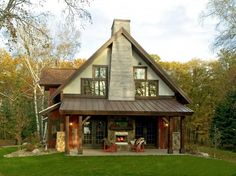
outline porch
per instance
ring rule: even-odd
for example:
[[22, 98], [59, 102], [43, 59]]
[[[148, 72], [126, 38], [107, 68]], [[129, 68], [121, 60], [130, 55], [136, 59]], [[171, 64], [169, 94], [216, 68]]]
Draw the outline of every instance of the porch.
[[[59, 131], [64, 132], [64, 140], [65, 152], [69, 154], [76, 149], [78, 154], [83, 154], [85, 149], [90, 148], [102, 148], [102, 139], [106, 138], [118, 145], [120, 149], [119, 152], [128, 151], [130, 141], [142, 137], [147, 141], [147, 146], [153, 149], [164, 149], [168, 153], [173, 153], [173, 149], [177, 150], [181, 153], [185, 153], [184, 142], [184, 121], [185, 117], [192, 114], [192, 110], [183, 105], [172, 98], [166, 99], [140, 100], [130, 101], [111, 101], [104, 99], [90, 99], [78, 98], [64, 97], [63, 101], [58, 110], [53, 114], [57, 114], [59, 121], [56, 123], [58, 127], [53, 126], [53, 118], [51, 118], [51, 122], [49, 122], [49, 142], [53, 140], [50, 139], [50, 133]], [[178, 144], [176, 148], [176, 139]]]
[[[110, 152], [104, 152], [103, 150], [99, 149], [90, 149], [86, 148], [84, 149], [83, 150], [83, 155], [78, 154], [77, 150], [75, 149], [70, 152], [69, 156], [155, 156], [164, 155], [168, 155], [168, 152], [167, 154], [166, 149], [145, 149], [145, 152], [134, 152], [128, 151]], [[183, 155], [183, 153], [179, 153], [179, 151], [178, 150], [174, 150], [172, 155]]]

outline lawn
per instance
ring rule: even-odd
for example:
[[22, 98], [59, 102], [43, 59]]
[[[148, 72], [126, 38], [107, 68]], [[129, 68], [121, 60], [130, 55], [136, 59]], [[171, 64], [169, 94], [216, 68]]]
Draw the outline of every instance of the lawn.
[[191, 156], [115, 156], [93, 157], [69, 157], [62, 154], [55, 154], [43, 156], [20, 158], [3, 158], [3, 155], [15, 150], [12, 148], [0, 148], [0, 176], [71, 176], [84, 176], [82, 175], [90, 176], [125, 176], [123, 175], [132, 176], [142, 176], [146, 175], [155, 176], [203, 176], [236, 176], [236, 164], [221, 160], [203, 158]]

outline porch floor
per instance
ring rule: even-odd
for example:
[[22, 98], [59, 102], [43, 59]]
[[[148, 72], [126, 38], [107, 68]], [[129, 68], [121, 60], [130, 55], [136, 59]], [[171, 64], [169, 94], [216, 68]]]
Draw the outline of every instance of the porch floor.
[[72, 149], [69, 156], [139, 156], [144, 155], [142, 156], [153, 155], [186, 155], [184, 154], [180, 154], [177, 150], [172, 153], [174, 154], [168, 154], [166, 149], [145, 149], [145, 151], [144, 152], [140, 152], [124, 151], [110, 152], [106, 152], [100, 149], [83, 149], [83, 154], [78, 154], [76, 149]]

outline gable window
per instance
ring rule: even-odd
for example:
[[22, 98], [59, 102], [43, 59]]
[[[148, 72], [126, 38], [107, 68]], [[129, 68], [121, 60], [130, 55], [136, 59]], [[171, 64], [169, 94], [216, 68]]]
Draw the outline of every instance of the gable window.
[[152, 80], [142, 81], [136, 80], [135, 83], [136, 92], [136, 96], [141, 96], [139, 97], [147, 96], [154, 97], [158, 96], [158, 81], [156, 80]]
[[134, 67], [134, 79], [137, 80], [137, 79], [140, 80], [140, 79], [145, 80], [147, 77], [147, 68], [145, 67]]
[[158, 80], [147, 80], [147, 67], [134, 67], [134, 73], [135, 89], [135, 93], [136, 97], [157, 97], [158, 95]]
[[100, 66], [97, 65], [93, 66], [93, 77], [95, 78], [106, 79], [107, 77], [107, 66]]
[[93, 96], [106, 96], [107, 88], [107, 66], [102, 66], [94, 65], [93, 68], [93, 78], [81, 78], [81, 91], [82, 95]]

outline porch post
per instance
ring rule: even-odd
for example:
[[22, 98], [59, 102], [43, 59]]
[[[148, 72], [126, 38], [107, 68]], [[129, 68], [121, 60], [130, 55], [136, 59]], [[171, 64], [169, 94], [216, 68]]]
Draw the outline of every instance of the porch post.
[[67, 114], [66, 118], [65, 129], [65, 152], [66, 154], [70, 154], [69, 141], [69, 117]]
[[168, 123], [169, 121], [168, 128], [168, 148], [167, 152], [168, 154], [172, 154], [173, 153], [172, 144], [172, 129], [173, 131], [172, 124], [172, 118], [170, 117], [168, 117]]
[[185, 141], [184, 137], [185, 133], [184, 135], [184, 129], [185, 127], [184, 122], [185, 116], [181, 116], [180, 119], [180, 148], [179, 153], [185, 153], [185, 150], [184, 139]]
[[82, 125], [83, 120], [82, 122], [82, 116], [79, 116], [78, 119], [78, 131], [77, 129], [78, 132], [77, 137], [78, 135], [77, 139], [78, 141], [77, 142], [77, 146], [78, 154], [82, 154], [83, 153], [82, 142], [82, 127], [83, 123]]

